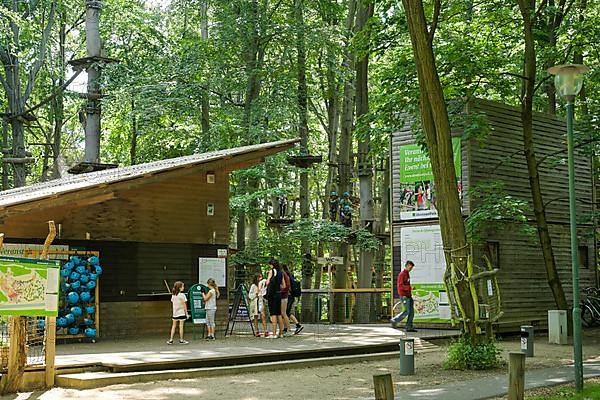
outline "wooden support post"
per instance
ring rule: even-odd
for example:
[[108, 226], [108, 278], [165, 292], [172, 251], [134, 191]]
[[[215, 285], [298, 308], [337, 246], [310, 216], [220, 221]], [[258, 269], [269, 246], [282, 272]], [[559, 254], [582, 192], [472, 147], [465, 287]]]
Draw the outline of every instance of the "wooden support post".
[[375, 400], [394, 400], [394, 394], [393, 383], [391, 374], [383, 374], [381, 375], [373, 375], [374, 388], [375, 392]]
[[[55, 356], [56, 334], [56, 317], [52, 316], [47, 316], [45, 326], [46, 331], [45, 340], [45, 379], [46, 387], [53, 388], [55, 381]], [[56, 229], [54, 221], [48, 221], [49, 227], [49, 232], [45, 241], [42, 252], [39, 259], [49, 259], [48, 255], [51, 244], [56, 236]]]
[[526, 355], [521, 352], [509, 352], [509, 377], [508, 400], [524, 400], [524, 387], [525, 359]]
[[15, 393], [18, 391], [22, 384], [23, 377], [26, 360], [25, 344], [26, 336], [26, 320], [24, 317], [16, 316], [12, 316], [10, 319], [9, 333], [10, 337], [9, 350], [8, 371], [6, 375], [3, 375], [2, 390], [2, 394]]
[[46, 327], [45, 348], [45, 379], [46, 387], [50, 388], [54, 386], [55, 382], [55, 366], [56, 332], [56, 317], [52, 316], [48, 316], [46, 318], [45, 329]]

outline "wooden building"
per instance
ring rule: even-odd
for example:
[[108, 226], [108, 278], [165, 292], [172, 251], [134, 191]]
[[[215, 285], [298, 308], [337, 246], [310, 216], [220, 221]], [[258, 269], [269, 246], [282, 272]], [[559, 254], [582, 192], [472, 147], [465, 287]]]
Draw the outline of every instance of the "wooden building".
[[[522, 125], [519, 109], [495, 102], [475, 99], [464, 110], [465, 114], [485, 116], [492, 130], [483, 142], [462, 138], [463, 132], [454, 128], [455, 160], [461, 191], [463, 215], [467, 218], [477, 206], [476, 201], [469, 198], [468, 189], [487, 180], [501, 182], [506, 194], [529, 203], [531, 212], [527, 217], [531, 226], [536, 227], [533, 212], [527, 166], [523, 153]], [[411, 169], [420, 169], [415, 160], [422, 161], [423, 154], [416, 150], [411, 126], [407, 125], [404, 129], [394, 134], [391, 141], [392, 183], [393, 277], [397, 276], [407, 258], [414, 257], [416, 266], [411, 275], [417, 274], [423, 263], [434, 269], [437, 262], [445, 265], [440, 237], [435, 238], [435, 225], [439, 224], [436, 213], [428, 208], [427, 201], [434, 184], [411, 173]], [[494, 230], [488, 229], [482, 241], [473, 247], [473, 257], [475, 264], [484, 265], [483, 254], [487, 254], [495, 268], [499, 268], [498, 278], [504, 314], [500, 320], [501, 324], [536, 321], [545, 326], [547, 311], [556, 308], [547, 280], [541, 249], [536, 234], [530, 239], [511, 229]], [[569, 222], [568, 173], [566, 159], [566, 124], [563, 120], [546, 114], [534, 113], [534, 138], [541, 185], [556, 263], [567, 300], [571, 303], [572, 289]], [[578, 149], [575, 162], [580, 274], [580, 287], [595, 286], [598, 282], [594, 227], [589, 217], [594, 211], [595, 196], [593, 188], [591, 157]], [[420, 242], [414, 236], [427, 235], [427, 229], [434, 233], [430, 239], [437, 242], [437, 248], [415, 251]], [[440, 308], [440, 320], [449, 316], [444, 294], [432, 293]], [[421, 205], [408, 206], [407, 195], [421, 185]], [[412, 190], [406, 181], [415, 183]], [[421, 275], [424, 282], [428, 277]]]
[[[229, 243], [229, 172], [261, 163], [265, 157], [290, 148], [299, 140], [293, 139], [187, 156], [126, 167], [93, 172], [0, 192], [0, 232], [4, 232], [7, 243], [42, 243], [47, 234], [47, 220], [54, 220], [59, 233], [53, 244], [67, 245], [72, 249], [99, 251], [103, 272], [100, 282], [100, 337], [161, 333], [166, 335], [170, 326], [171, 304], [164, 279], [172, 286], [176, 280], [184, 281], [187, 290], [198, 281], [199, 257], [217, 257], [219, 248], [226, 253]], [[223, 295], [218, 303], [217, 322], [226, 323], [228, 289], [225, 282], [218, 282]]]

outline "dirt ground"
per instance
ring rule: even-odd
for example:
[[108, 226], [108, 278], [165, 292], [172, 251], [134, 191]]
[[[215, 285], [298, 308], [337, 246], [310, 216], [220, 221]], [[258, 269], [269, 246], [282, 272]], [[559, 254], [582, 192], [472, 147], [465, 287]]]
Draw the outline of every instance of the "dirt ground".
[[[77, 390], [58, 388], [43, 392], [23, 393], [6, 399], [40, 399], [44, 400], [73, 399], [128, 399], [135, 400], [188, 399], [207, 398], [246, 400], [296, 399], [354, 399], [374, 396], [372, 381], [372, 375], [391, 372], [395, 386], [395, 392], [427, 388], [446, 383], [466, 380], [489, 376], [507, 376], [507, 367], [486, 371], [452, 371], [444, 370], [441, 365], [445, 357], [445, 343], [440, 343], [440, 350], [417, 353], [415, 360], [415, 376], [399, 376], [399, 361], [397, 357], [383, 360], [358, 362], [346, 365], [339, 365], [272, 371], [261, 371], [260, 367], [246, 373], [225, 376], [163, 381], [125, 385], [116, 385], [90, 390]], [[526, 359], [526, 369], [552, 367], [572, 363], [572, 345], [549, 345], [545, 336], [536, 336], [535, 349], [535, 357]], [[584, 359], [600, 360], [600, 328], [584, 332]], [[518, 337], [511, 337], [500, 340], [499, 345], [504, 360], [508, 360], [508, 352], [519, 351], [520, 342]]]

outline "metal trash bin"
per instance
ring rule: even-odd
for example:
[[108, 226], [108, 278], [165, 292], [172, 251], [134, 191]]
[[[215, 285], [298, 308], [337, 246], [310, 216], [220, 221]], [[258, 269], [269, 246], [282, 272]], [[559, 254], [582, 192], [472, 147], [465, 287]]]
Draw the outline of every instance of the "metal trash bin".
[[399, 346], [400, 348], [400, 375], [414, 375], [414, 338], [401, 338]]
[[527, 357], [534, 357], [534, 327], [530, 325], [525, 325], [521, 327], [521, 351], [526, 354]]

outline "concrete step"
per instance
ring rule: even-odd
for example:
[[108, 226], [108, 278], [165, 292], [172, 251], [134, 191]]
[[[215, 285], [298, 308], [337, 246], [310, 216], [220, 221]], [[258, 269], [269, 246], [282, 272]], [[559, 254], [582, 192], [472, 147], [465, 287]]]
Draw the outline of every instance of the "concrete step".
[[[90, 371], [74, 373], [59, 374], [56, 378], [56, 386], [78, 389], [87, 389], [101, 387], [116, 384], [128, 384], [171, 379], [183, 379], [210, 376], [235, 374], [253, 371], [258, 367], [262, 370], [274, 370], [300, 368], [305, 368], [313, 366], [342, 364], [361, 361], [394, 358], [399, 357], [398, 344], [392, 346], [378, 345], [370, 346], [370, 351], [362, 346], [349, 348], [326, 349], [335, 351], [332, 356], [322, 349], [302, 352], [302, 358], [295, 352], [283, 353], [237, 357], [224, 357], [208, 360], [190, 360], [183, 362], [146, 363], [126, 366], [104, 365], [104, 371]], [[415, 337], [415, 348], [416, 352], [436, 351], [438, 346]], [[345, 352], [354, 354], [341, 354]]]

